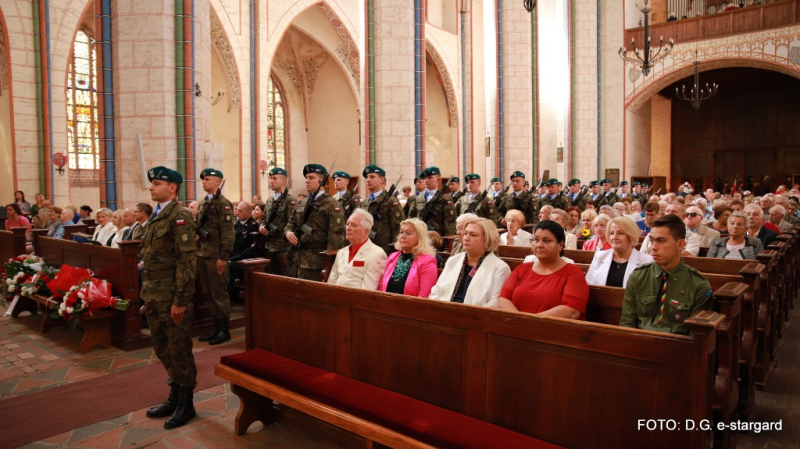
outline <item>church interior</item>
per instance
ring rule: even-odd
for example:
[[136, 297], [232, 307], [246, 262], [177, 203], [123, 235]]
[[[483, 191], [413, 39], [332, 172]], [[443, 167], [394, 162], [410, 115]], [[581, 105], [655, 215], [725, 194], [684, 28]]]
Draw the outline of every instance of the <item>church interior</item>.
[[[0, 196], [9, 204], [21, 190], [31, 203], [37, 194], [54, 205], [84, 205], [116, 211], [151, 202], [149, 168], [166, 166], [183, 176], [177, 199], [187, 205], [204, 197], [200, 172], [210, 166], [225, 173], [224, 196], [234, 202], [273, 197], [269, 175], [275, 167], [288, 171], [288, 192], [295, 197], [306, 192], [304, 167], [311, 163], [349, 173], [362, 198], [370, 196], [362, 170], [371, 164], [384, 169], [387, 182], [411, 186], [425, 168], [437, 166], [443, 179], [478, 174], [486, 189], [495, 177], [505, 186], [520, 171], [532, 187], [551, 177], [566, 182], [650, 183], [651, 192], [676, 193], [688, 184], [697, 192], [751, 191], [755, 197], [800, 186], [800, 0], [530, 0], [0, 0], [0, 180]], [[743, 302], [731, 311], [754, 329], [728, 335], [754, 345], [711, 355], [711, 365], [731, 356], [736, 369], [750, 362], [749, 375], [708, 373], [710, 390], [684, 390], [683, 411], [700, 396], [712, 416], [755, 422], [782, 422], [782, 430], [675, 433], [641, 430], [626, 411], [607, 436], [625, 447], [800, 447], [800, 333], [792, 311], [800, 292], [800, 233], [793, 229], [753, 277], [735, 272], [714, 272], [758, 289], [734, 292]], [[7, 447], [169, 447], [365, 447], [349, 425], [286, 409], [274, 425], [253, 424], [239, 437], [240, 386], [213, 376], [218, 359], [251, 348], [253, 341], [273, 341], [250, 327], [249, 303], [234, 308], [232, 338], [197, 368], [206, 370], [194, 399], [199, 416], [189, 426], [167, 431], [145, 416], [146, 404], [130, 400], [126, 411], [30, 438], [0, 438]], [[81, 352], [81, 331], [59, 329], [45, 335], [34, 305], [30, 315], [0, 317], [0, 417], [12, 417], [25, 406], [25, 396], [39, 395], [52, 401], [81, 402], [79, 384], [160, 364], [146, 337]], [[535, 430], [506, 413], [492, 411], [491, 392], [504, 391], [491, 367], [479, 370], [472, 354], [487, 346], [499, 347], [480, 363], [498, 363], [518, 343], [455, 317], [453, 328], [437, 330], [453, 339], [435, 355], [464, 369], [452, 388], [490, 388], [482, 395], [435, 393], [422, 400], [540, 439], [544, 447], [603, 447], [603, 434], [586, 446], [579, 437], [585, 414], [564, 434]], [[645, 356], [607, 355], [611, 361], [597, 375], [613, 377], [615, 362], [639, 369], [629, 388], [641, 387], [656, 363]], [[585, 389], [576, 384], [574, 390], [555, 392], [542, 385], [523, 394], [557, 396], [579, 409]], [[90, 393], [97, 406], [118, 396], [135, 396], [148, 377], [130, 377], [130, 384], [102, 398]], [[318, 359], [337, 368], [351, 362], [349, 349]], [[579, 378], [577, 361], [558, 379], [538, 377], [559, 386]], [[411, 397], [412, 377], [380, 384]], [[367, 447], [436, 447], [390, 439], [394, 444], [367, 441]], [[737, 390], [719, 404], [713, 380]], [[665, 341], [699, 351], [699, 336]], [[766, 325], [760, 321], [758, 302], [777, 309]], [[420, 321], [421, 336], [439, 329], [418, 315], [402, 318]], [[661, 414], [654, 399], [647, 419], [688, 418]], [[549, 355], [517, 365], [534, 373]], [[649, 392], [616, 390], [634, 404]], [[372, 312], [353, 309], [353, 326], [379, 326], [357, 320]], [[62, 253], [63, 261], [89, 261], [91, 255]], [[43, 420], [68, 420], [56, 406]], [[118, 260], [135, 260], [135, 252], [121, 248]], [[351, 324], [332, 312], [330, 326]], [[320, 340], [323, 330], [309, 331], [308, 342]], [[363, 379], [371, 376], [363, 366], [352, 370]], [[196, 342], [195, 359], [209, 348]], [[564, 325], [565, 338], [581, 339]], [[525, 373], [504, 377], [525, 382]]]

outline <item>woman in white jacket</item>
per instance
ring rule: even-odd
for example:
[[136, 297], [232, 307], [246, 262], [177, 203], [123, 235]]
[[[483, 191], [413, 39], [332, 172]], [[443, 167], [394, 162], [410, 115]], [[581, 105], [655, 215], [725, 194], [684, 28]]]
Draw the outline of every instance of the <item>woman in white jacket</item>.
[[499, 238], [496, 227], [492, 221], [487, 219], [478, 219], [467, 224], [462, 239], [464, 252], [448, 259], [444, 269], [428, 298], [438, 300], [495, 308], [502, 288], [511, 271], [508, 265], [492, 253], [499, 247]]
[[113, 213], [109, 208], [102, 208], [97, 211], [96, 217], [97, 225], [92, 240], [99, 242], [105, 246], [110, 246], [112, 241], [112, 237], [117, 233], [117, 228], [111, 221]]
[[595, 252], [593, 260], [586, 275], [586, 280], [589, 285], [599, 285], [625, 287], [630, 274], [640, 265], [654, 262], [652, 257], [635, 249], [635, 245], [639, 239], [640, 230], [633, 220], [625, 216], [613, 218], [605, 229], [605, 240], [611, 244], [611, 251], [605, 251]]

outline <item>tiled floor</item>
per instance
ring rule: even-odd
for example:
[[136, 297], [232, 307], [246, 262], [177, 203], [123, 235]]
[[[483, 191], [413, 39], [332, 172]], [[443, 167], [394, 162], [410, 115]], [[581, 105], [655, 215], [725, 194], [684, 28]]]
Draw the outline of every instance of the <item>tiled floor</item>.
[[[261, 447], [302, 449], [340, 447], [321, 436], [316, 428], [312, 430], [287, 423], [279, 423], [265, 428], [255, 423], [244, 437], [234, 437], [233, 426], [239, 402], [227, 383], [197, 393], [194, 398], [198, 416], [184, 427], [167, 431], [163, 429], [163, 421], [145, 418], [145, 408], [116, 418], [79, 428], [24, 446], [31, 449], [72, 447], [91, 448], [219, 448], [223, 449]], [[136, 368], [157, 361], [150, 348], [128, 353], [114, 348], [105, 350], [95, 349], [86, 355], [78, 352], [81, 331], [55, 330], [43, 336], [38, 333], [38, 317], [25, 316], [14, 319], [7, 317], [0, 318], [0, 400], [33, 393], [117, 371]], [[783, 430], [779, 432], [737, 434], [737, 448], [800, 448], [800, 362], [800, 326], [796, 315], [791, 326], [787, 329], [779, 357], [779, 363], [765, 391], [757, 392], [756, 421], [783, 420]], [[244, 330], [234, 330], [231, 344], [244, 341]], [[195, 341], [195, 351], [202, 351], [209, 346]]]

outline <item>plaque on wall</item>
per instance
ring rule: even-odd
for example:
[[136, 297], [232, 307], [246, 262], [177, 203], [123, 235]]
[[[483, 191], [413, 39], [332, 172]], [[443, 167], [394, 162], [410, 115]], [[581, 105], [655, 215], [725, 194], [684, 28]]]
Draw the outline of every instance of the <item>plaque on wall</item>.
[[557, 161], [558, 163], [562, 163], [563, 161], [563, 147], [559, 146], [558, 148], [557, 146]]
[[605, 178], [607, 178], [612, 181], [611, 182], [612, 186], [618, 186], [620, 181], [620, 170], [618, 169], [606, 169], [605, 172]]

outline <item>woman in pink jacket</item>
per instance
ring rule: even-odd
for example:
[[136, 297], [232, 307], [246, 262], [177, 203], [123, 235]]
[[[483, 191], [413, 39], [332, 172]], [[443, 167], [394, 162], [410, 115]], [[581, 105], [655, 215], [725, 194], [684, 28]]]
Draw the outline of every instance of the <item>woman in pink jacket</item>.
[[399, 236], [395, 245], [397, 251], [388, 256], [386, 266], [378, 290], [387, 292], [427, 298], [437, 281], [438, 275], [435, 253], [428, 237], [426, 224], [418, 219], [407, 219], [401, 223]]

